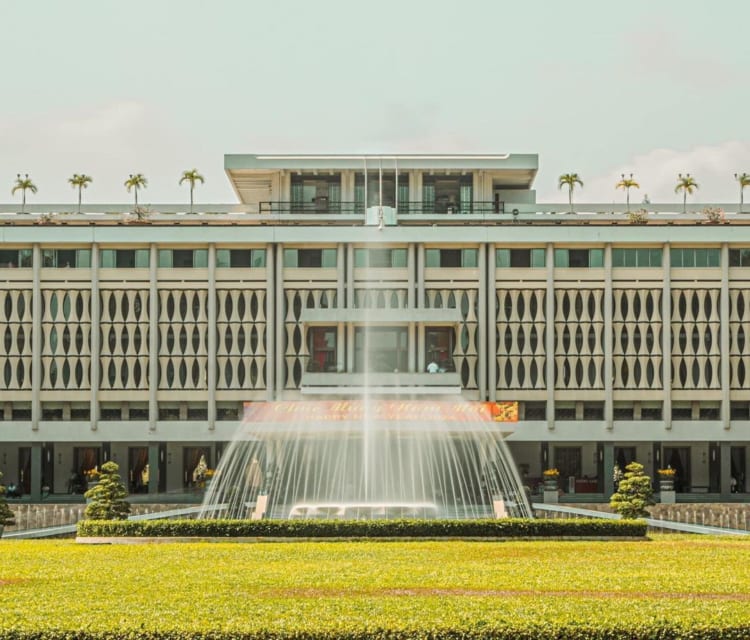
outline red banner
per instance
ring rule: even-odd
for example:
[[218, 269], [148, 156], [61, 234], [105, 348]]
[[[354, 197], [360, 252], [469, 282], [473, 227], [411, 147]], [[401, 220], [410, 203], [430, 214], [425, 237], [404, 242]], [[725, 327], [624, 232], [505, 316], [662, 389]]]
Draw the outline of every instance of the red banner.
[[444, 402], [422, 401], [374, 400], [366, 401], [361, 400], [343, 400], [341, 401], [289, 401], [267, 402], [245, 402], [244, 407], [245, 419], [254, 422], [279, 423], [311, 421], [361, 421], [365, 415], [374, 420], [385, 421], [458, 422], [514, 422], [518, 420], [518, 402], [493, 403], [487, 402]]

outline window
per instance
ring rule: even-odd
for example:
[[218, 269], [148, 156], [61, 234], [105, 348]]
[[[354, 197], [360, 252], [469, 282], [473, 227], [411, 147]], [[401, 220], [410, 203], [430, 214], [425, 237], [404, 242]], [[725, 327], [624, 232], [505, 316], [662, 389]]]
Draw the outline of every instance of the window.
[[702, 420], [720, 420], [720, 408], [718, 405], [708, 406], [703, 406], [703, 405], [699, 407], [699, 418]]
[[159, 252], [159, 268], [206, 268], [208, 263], [208, 249], [161, 249]]
[[70, 413], [70, 419], [73, 421], [90, 421], [90, 406], [84, 406], [78, 407], [72, 406]]
[[455, 371], [455, 365], [453, 357], [454, 350], [455, 332], [452, 327], [428, 327], [425, 327], [425, 346], [426, 364], [428, 368], [431, 363], [436, 363], [439, 372]]
[[354, 261], [355, 267], [364, 268], [370, 267], [375, 268], [403, 268], [407, 266], [407, 251], [405, 248], [389, 249], [374, 249], [358, 248], [354, 250]]
[[559, 404], [555, 404], [555, 420], [564, 421], [576, 420], [576, 411], [574, 405], [566, 406], [562, 406]]
[[266, 264], [266, 254], [265, 249], [216, 249], [216, 266], [220, 268], [265, 268]]
[[555, 249], [555, 267], [562, 268], [599, 268], [603, 267], [603, 249], [595, 248], [597, 249]]
[[672, 406], [672, 420], [692, 420], [692, 410], [691, 406]]
[[12, 408], [12, 419], [15, 421], [27, 421], [31, 420], [32, 413], [31, 410], [31, 406], [29, 405], [22, 406], [14, 405]]
[[652, 421], [658, 421], [662, 420], [662, 405], [656, 406], [641, 406], [641, 420]]
[[730, 420], [750, 420], [750, 403], [746, 402], [730, 402]]
[[634, 418], [634, 407], [631, 405], [615, 405], [613, 408], [613, 420], [625, 420], [632, 421]]
[[355, 331], [355, 372], [387, 372], [408, 371], [408, 336], [406, 327], [357, 327]]
[[308, 335], [308, 348], [310, 355], [307, 370], [311, 372], [333, 372], [337, 371], [337, 331], [336, 327], [316, 327], [309, 328]]
[[42, 406], [42, 415], [41, 419], [44, 421], [63, 421], [63, 412], [62, 408], [49, 408]]
[[135, 406], [131, 404], [129, 408], [129, 415], [128, 419], [131, 421], [147, 421], [149, 418], [149, 413], [148, 406], [145, 405], [141, 406]]
[[208, 419], [208, 411], [206, 405], [202, 406], [188, 406], [187, 411], [187, 420], [203, 421]]
[[100, 253], [102, 268], [149, 268], [149, 249], [102, 249]]
[[[386, 207], [396, 207], [396, 200], [398, 200], [398, 208], [407, 211], [409, 207], [409, 173], [399, 172], [397, 182], [395, 171], [382, 171], [382, 192], [380, 188], [380, 179], [379, 170], [367, 172], [367, 207], [380, 205], [382, 195], [382, 205]], [[364, 209], [365, 195], [365, 179], [364, 172], [356, 172], [355, 177], [355, 201], [359, 210]]]
[[117, 421], [121, 420], [121, 409], [119, 406], [115, 407], [102, 406], [100, 410], [100, 419], [103, 421]]
[[284, 249], [284, 267], [291, 268], [335, 268], [337, 265], [337, 250], [332, 248], [330, 249]]
[[176, 421], [180, 420], [180, 413], [179, 408], [175, 406], [169, 407], [160, 406], [158, 412], [158, 416], [160, 421]]
[[424, 213], [470, 213], [472, 209], [473, 193], [473, 176], [470, 172], [464, 175], [457, 174], [441, 175], [423, 174], [422, 204]]
[[0, 268], [14, 268], [19, 267], [28, 268], [32, 267], [33, 258], [32, 249], [9, 249], [0, 251]]
[[583, 406], [583, 420], [604, 420], [604, 403], [598, 402], [585, 402]]
[[545, 249], [541, 248], [533, 249], [496, 249], [496, 267], [501, 268], [541, 268], [545, 267]]
[[216, 414], [217, 412], [217, 420], [224, 421], [234, 421], [239, 420], [241, 414], [239, 406], [236, 404], [227, 404], [225, 405], [217, 404]]
[[446, 267], [455, 268], [459, 267], [470, 268], [476, 268], [478, 264], [478, 253], [477, 249], [425, 249], [425, 266], [429, 268], [442, 267]]
[[729, 267], [750, 267], [750, 249], [729, 249]]
[[662, 261], [662, 250], [657, 248], [645, 248], [641, 249], [629, 248], [614, 248], [612, 251], [612, 261], [613, 267], [661, 267]]
[[527, 401], [523, 403], [522, 402], [524, 414], [523, 420], [546, 420], [546, 402], [541, 401]]
[[326, 212], [330, 210], [339, 210], [341, 203], [341, 175], [337, 173], [333, 175], [291, 174], [291, 211], [296, 212], [314, 212], [319, 211]]
[[42, 249], [42, 266], [49, 268], [90, 268], [91, 262], [91, 256], [90, 249]]
[[710, 267], [720, 267], [720, 250], [711, 248], [671, 248], [670, 253], [670, 257], [671, 267], [697, 268]]

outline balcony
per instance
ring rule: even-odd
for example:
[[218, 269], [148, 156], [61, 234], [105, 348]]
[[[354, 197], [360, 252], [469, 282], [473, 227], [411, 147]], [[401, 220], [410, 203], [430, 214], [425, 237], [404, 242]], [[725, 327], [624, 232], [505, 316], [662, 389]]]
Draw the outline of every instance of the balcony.
[[372, 395], [455, 395], [461, 393], [461, 385], [460, 374], [456, 372], [432, 373], [391, 372], [385, 373], [367, 373], [335, 372], [328, 373], [307, 371], [302, 374], [300, 389], [303, 395], [362, 395], [366, 393]]

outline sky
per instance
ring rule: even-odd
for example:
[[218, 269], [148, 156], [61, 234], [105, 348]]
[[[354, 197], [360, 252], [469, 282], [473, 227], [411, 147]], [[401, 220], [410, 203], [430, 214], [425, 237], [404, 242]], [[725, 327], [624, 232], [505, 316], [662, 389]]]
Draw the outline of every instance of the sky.
[[625, 195], [613, 188], [622, 173], [632, 173], [642, 188], [632, 193], [632, 201], [674, 202], [677, 173], [691, 173], [701, 187], [695, 201], [735, 203], [740, 195], [733, 173], [750, 171], [750, 1], [744, 0], [633, 0], [623, 3], [601, 0], [400, 0], [396, 1], [308, 0], [0, 0], [0, 203], [9, 203], [15, 175], [28, 173], [39, 189], [29, 203], [75, 202], [75, 193], [66, 180], [75, 172], [95, 178], [83, 197], [86, 203], [129, 202], [123, 183], [130, 173], [143, 173], [150, 183], [139, 199], [145, 204], [184, 202], [189, 195], [178, 183], [182, 170], [197, 168], [207, 180], [196, 189], [196, 203], [233, 203], [237, 201], [223, 170], [223, 153], [539, 153], [540, 169], [535, 184], [540, 202], [565, 201], [568, 193], [556, 188], [559, 174], [577, 171], [585, 185], [575, 196], [581, 202], [622, 202]]

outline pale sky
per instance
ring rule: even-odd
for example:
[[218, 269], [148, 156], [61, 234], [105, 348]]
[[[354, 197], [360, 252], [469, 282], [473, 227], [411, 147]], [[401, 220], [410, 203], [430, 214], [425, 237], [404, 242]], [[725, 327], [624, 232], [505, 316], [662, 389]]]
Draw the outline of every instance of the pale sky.
[[567, 200], [557, 189], [557, 175], [577, 171], [586, 185], [575, 197], [582, 202], [624, 202], [624, 194], [613, 189], [621, 172], [633, 172], [643, 188], [631, 195], [636, 203], [647, 193], [652, 202], [678, 201], [673, 191], [678, 172], [691, 172], [701, 187], [696, 201], [737, 202], [738, 188], [732, 173], [750, 171], [750, 0], [572, 0], [563, 3], [550, 0], [400, 0], [396, 1], [310, 0], [0, 0], [0, 78], [0, 204], [14, 201], [10, 193], [16, 173], [29, 173], [40, 190], [29, 203], [74, 202], [75, 194], [66, 181], [75, 172], [94, 176], [83, 201], [90, 203], [129, 202], [123, 183], [129, 173], [145, 173], [150, 185], [140, 198], [146, 204], [186, 201], [187, 190], [176, 185], [182, 170], [197, 167], [207, 180], [196, 192], [196, 202], [231, 203], [236, 201], [223, 170], [223, 153], [319, 152], [539, 153], [541, 167], [535, 184], [540, 201]]

